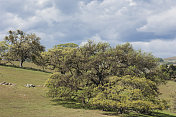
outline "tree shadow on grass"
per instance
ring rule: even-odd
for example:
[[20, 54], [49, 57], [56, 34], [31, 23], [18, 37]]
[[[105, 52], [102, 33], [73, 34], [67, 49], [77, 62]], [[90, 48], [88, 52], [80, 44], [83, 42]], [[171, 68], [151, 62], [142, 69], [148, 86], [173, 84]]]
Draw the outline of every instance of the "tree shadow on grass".
[[24, 69], [28, 70], [37, 71], [48, 73], [53, 73], [45, 70], [39, 69], [38, 69], [30, 67], [21, 67], [14, 65], [9, 65], [0, 63], [1, 66], [11, 67], [16, 68]]
[[[68, 108], [77, 109], [93, 110], [103, 110], [103, 109], [95, 107], [88, 105], [84, 105], [75, 101], [76, 100], [69, 100], [55, 99], [50, 100], [55, 103], [53, 104], [54, 106], [61, 105], [64, 107]], [[154, 112], [149, 115], [134, 113], [130, 113], [122, 115], [122, 117], [124, 116], [125, 117], [176, 117], [175, 115], [171, 115], [166, 113], [156, 112]], [[112, 116], [119, 116], [120, 114], [116, 112], [111, 111], [107, 111], [102, 113], [103, 115]]]
[[52, 99], [51, 101], [55, 103], [51, 105], [57, 106], [58, 105], [62, 105], [63, 107], [75, 109], [80, 109], [93, 110], [98, 109], [96, 108], [91, 106], [86, 104], [86, 105], [81, 104], [83, 103], [79, 103], [74, 100], [70, 100], [56, 99]]
[[166, 113], [157, 112], [153, 112], [152, 115], [152, 117], [176, 117], [175, 115], [171, 115]]
[[[176, 117], [175, 115], [171, 115], [166, 113], [156, 112], [152, 112], [152, 113], [148, 115], [144, 114], [132, 113], [125, 114], [122, 116], [127, 117]], [[109, 112], [105, 113], [102, 114], [110, 116], [115, 116], [120, 115], [118, 113], [114, 112]]]

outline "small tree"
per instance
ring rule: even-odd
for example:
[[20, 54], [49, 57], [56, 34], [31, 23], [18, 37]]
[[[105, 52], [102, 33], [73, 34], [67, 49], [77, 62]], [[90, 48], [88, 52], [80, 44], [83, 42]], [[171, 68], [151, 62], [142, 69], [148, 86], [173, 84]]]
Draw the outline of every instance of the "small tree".
[[40, 52], [44, 51], [44, 45], [43, 47], [40, 43], [40, 38], [38, 37], [34, 34], [26, 34], [22, 31], [20, 30], [16, 30], [18, 31], [9, 31], [9, 35], [7, 36], [5, 36], [5, 40], [8, 45], [8, 49], [6, 55], [6, 59], [15, 60], [19, 60], [20, 62], [20, 67], [23, 67], [23, 62], [27, 60], [28, 59], [32, 61], [33, 60], [37, 57], [36, 56], [40, 55]]

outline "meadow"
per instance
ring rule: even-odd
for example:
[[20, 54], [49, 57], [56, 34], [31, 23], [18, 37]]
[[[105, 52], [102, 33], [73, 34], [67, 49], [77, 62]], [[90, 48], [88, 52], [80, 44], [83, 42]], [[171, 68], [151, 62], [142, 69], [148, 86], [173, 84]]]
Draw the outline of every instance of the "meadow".
[[[52, 117], [78, 117], [76, 116], [83, 117], [101, 117], [105, 116], [102, 111], [94, 110], [74, 109], [67, 108], [61, 105], [59, 105], [54, 100], [53, 102], [51, 98], [47, 98], [45, 94], [46, 88], [42, 87], [49, 76], [51, 74], [42, 72], [30, 70], [16, 68], [3, 66], [0, 66], [0, 82], [7, 81], [5, 82], [13, 83], [16, 85], [14, 86], [10, 86], [0, 85], [0, 117]], [[33, 88], [28, 88], [24, 86], [28, 83], [36, 85], [40, 85], [40, 86]]]
[[[82, 106], [81, 104], [69, 101], [61, 101], [56, 99], [48, 98], [46, 95], [47, 88], [43, 87], [45, 82], [51, 74], [52, 73], [48, 73], [40, 71], [36, 71], [32, 69], [25, 69], [13, 67], [5, 66], [0, 66], [0, 82], [6, 81], [7, 82], [15, 84], [13, 86], [5, 85], [0, 85], [0, 117], [118, 117], [122, 116], [131, 117], [165, 117], [176, 117], [176, 114], [172, 113], [169, 111], [158, 112], [154, 113], [151, 115], [140, 115], [132, 113], [131, 113], [124, 115], [119, 115], [113, 112], [107, 112], [95, 109], [92, 109], [88, 107], [87, 108], [83, 107]], [[170, 81], [167, 84], [160, 87], [160, 90], [162, 94], [161, 96], [166, 99], [170, 99], [169, 95], [175, 91], [176, 87], [176, 82]], [[37, 87], [32, 88], [28, 88], [24, 86], [27, 84], [33, 84], [37, 86]], [[30, 66], [30, 64], [26, 64], [26, 67]]]

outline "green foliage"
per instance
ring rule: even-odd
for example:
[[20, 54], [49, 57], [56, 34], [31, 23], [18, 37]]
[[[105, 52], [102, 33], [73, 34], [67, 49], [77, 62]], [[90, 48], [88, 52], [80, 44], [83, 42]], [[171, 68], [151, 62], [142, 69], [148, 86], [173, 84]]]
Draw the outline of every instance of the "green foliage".
[[55, 47], [62, 48], [68, 47], [73, 48], [77, 48], [79, 46], [77, 44], [71, 43], [68, 43], [64, 44], [60, 44]]
[[49, 62], [47, 54], [47, 52], [41, 52], [40, 55], [36, 56], [34, 60], [33, 59], [33, 63], [37, 65], [42, 67], [43, 71], [48, 65], [48, 61]]
[[40, 52], [44, 51], [44, 47], [41, 45], [40, 44], [40, 38], [38, 37], [34, 34], [26, 34], [22, 31], [19, 30], [15, 31], [9, 31], [9, 35], [5, 37], [5, 41], [8, 46], [6, 54], [4, 55], [4, 59], [11, 61], [19, 60], [21, 62], [20, 64], [21, 68], [23, 66], [23, 62], [27, 60], [27, 59], [31, 61], [35, 60], [36, 57], [40, 55]]
[[43, 68], [46, 68], [54, 70], [57, 72], [61, 72], [61, 74], [64, 74], [69, 71], [72, 72], [70, 71], [70, 67], [71, 67], [69, 62], [72, 62], [69, 60], [73, 59], [76, 53], [76, 47], [78, 47], [78, 45], [72, 43], [68, 43], [66, 44], [62, 44], [58, 45], [51, 49], [50, 49], [46, 52], [41, 53], [41, 56], [37, 59], [35, 63], [38, 65], [43, 66]]
[[160, 62], [164, 62], [165, 61], [161, 58], [158, 58], [159, 63]]
[[63, 44], [48, 51], [45, 55], [48, 56], [48, 65], [52, 66], [58, 73], [53, 74], [46, 83], [46, 85], [49, 89], [48, 95], [52, 97], [57, 97], [61, 98], [72, 99], [82, 103], [83, 104], [89, 104], [101, 108], [105, 110], [111, 110], [123, 113], [131, 111], [134, 111], [142, 113], [148, 113], [156, 109], [163, 109], [167, 107], [164, 102], [158, 98], [159, 93], [157, 88], [165, 79], [166, 75], [158, 66], [158, 59], [149, 53], [144, 53], [140, 50], [138, 51], [134, 50], [132, 46], [128, 43], [122, 45], [118, 45], [114, 48], [107, 43], [94, 43], [93, 41], [89, 41], [83, 46], [78, 48], [68, 47]]
[[165, 75], [167, 75], [167, 79], [170, 80], [172, 79], [176, 79], [176, 65], [175, 67], [172, 63], [171, 65], [161, 65], [160, 68]]
[[98, 87], [98, 93], [91, 101], [93, 105], [99, 106], [104, 109], [107, 110], [115, 110], [121, 113], [123, 113], [131, 110], [136, 111], [142, 113], [148, 113], [155, 109], [165, 109], [166, 105], [163, 104], [166, 104], [157, 99], [158, 92], [157, 91], [152, 89], [156, 89], [156, 83], [155, 83], [152, 81], [145, 78], [133, 77], [129, 76], [125, 76], [123, 77], [114, 77], [110, 78], [110, 82], [103, 86]]
[[61, 74], [56, 73], [52, 75], [51, 75], [50, 79], [47, 81], [46, 86], [50, 88], [48, 95], [52, 97], [71, 97], [71, 92], [72, 94], [70, 87], [69, 87], [71, 84], [69, 77], [70, 76], [65, 76]]
[[8, 47], [8, 46], [5, 41], [0, 41], [0, 64], [1, 62], [1, 61], [4, 56], [6, 51], [7, 51]]

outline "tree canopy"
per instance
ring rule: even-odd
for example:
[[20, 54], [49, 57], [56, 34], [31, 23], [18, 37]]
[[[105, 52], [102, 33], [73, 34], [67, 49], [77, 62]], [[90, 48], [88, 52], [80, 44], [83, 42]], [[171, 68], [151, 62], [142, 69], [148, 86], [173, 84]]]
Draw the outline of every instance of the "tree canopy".
[[49, 89], [48, 95], [52, 97], [58, 97], [62, 98], [71, 99], [82, 103], [91, 105], [108, 110], [114, 110], [118, 112], [122, 113], [130, 111], [134, 111], [142, 113], [148, 113], [155, 109], [164, 109], [166, 106], [165, 101], [160, 100], [158, 96], [159, 94], [158, 85], [164, 82], [166, 76], [161, 70], [158, 66], [158, 59], [149, 53], [145, 53], [139, 50], [134, 50], [132, 46], [128, 43], [112, 47], [107, 43], [95, 43], [92, 41], [88, 41], [85, 45], [78, 48], [55, 48], [48, 51], [48, 54], [52, 54], [53, 57], [49, 57], [55, 64], [56, 73], [51, 76], [46, 83], [46, 85]]
[[9, 31], [9, 35], [7, 37], [6, 35], [4, 40], [8, 46], [6, 54], [4, 56], [5, 59], [8, 60], [16, 60], [20, 61], [20, 67], [23, 67], [23, 62], [27, 60], [27, 59], [29, 60], [33, 60], [37, 57], [36, 56], [40, 55], [40, 52], [44, 51], [44, 45], [43, 47], [40, 43], [40, 38], [38, 37], [34, 34], [27, 34], [20, 30], [16, 30], [18, 31]]

